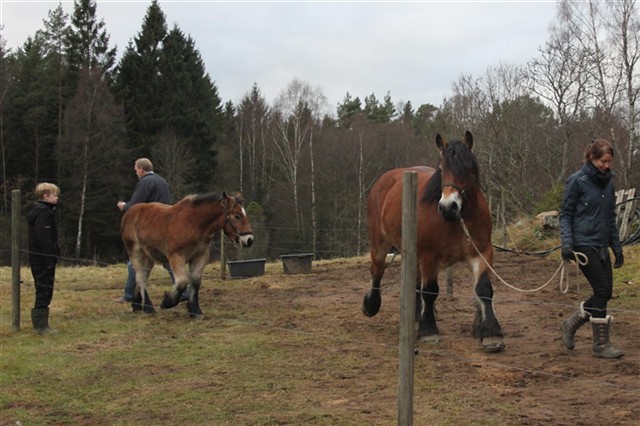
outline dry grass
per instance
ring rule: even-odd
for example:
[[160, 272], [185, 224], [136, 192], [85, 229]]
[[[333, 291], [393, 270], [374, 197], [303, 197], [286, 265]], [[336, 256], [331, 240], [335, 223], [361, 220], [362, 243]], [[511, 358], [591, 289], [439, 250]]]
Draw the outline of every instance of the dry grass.
[[[349, 403], [353, 376], [344, 377], [345, 390], [321, 387], [324, 380], [335, 380], [335, 370], [356, 372], [364, 367], [359, 354], [339, 347], [326, 347], [327, 338], [348, 341], [354, 339], [348, 330], [323, 330], [319, 308], [294, 302], [302, 276], [284, 276], [281, 263], [267, 263], [265, 276], [251, 279], [221, 281], [219, 268], [213, 265], [207, 268], [201, 304], [207, 315], [203, 321], [190, 321], [183, 305], [169, 311], [158, 310], [155, 316], [133, 314], [128, 306], [113, 302], [121, 294], [127, 271], [124, 265], [104, 267], [60, 267], [57, 272], [55, 295], [51, 307], [51, 325], [60, 329], [60, 334], [39, 337], [30, 330], [30, 308], [33, 303], [33, 283], [27, 267], [22, 270], [21, 304], [22, 332], [16, 333], [11, 330], [10, 269], [2, 268], [1, 320], [2, 356], [0, 424], [110, 424], [364, 424], [369, 416], [352, 412]], [[151, 278], [152, 296], [157, 305], [169, 281], [163, 268], [155, 268]], [[304, 331], [299, 323], [302, 319], [311, 321], [319, 327]], [[346, 268], [358, 260], [339, 259], [334, 262]], [[282, 298], [291, 300], [290, 311], [281, 305]], [[309, 356], [309, 350], [323, 353], [323, 357]], [[322, 260], [313, 267], [323, 269], [328, 263]], [[395, 356], [394, 350], [386, 350], [389, 356]]]
[[[83, 425], [174, 424], [239, 425], [388, 425], [396, 422], [397, 362], [397, 294], [398, 264], [388, 270], [385, 314], [365, 319], [359, 305], [369, 280], [367, 257], [314, 262], [312, 275], [285, 275], [279, 262], [267, 263], [265, 276], [240, 280], [221, 280], [219, 265], [209, 265], [205, 271], [201, 305], [206, 315], [204, 321], [191, 321], [182, 306], [150, 316], [132, 313], [128, 306], [113, 302], [121, 295], [126, 275], [126, 265], [103, 267], [62, 267], [57, 270], [56, 288], [51, 309], [51, 324], [61, 330], [59, 334], [41, 337], [31, 332], [29, 319], [34, 293], [29, 269], [22, 269], [21, 305], [22, 331], [17, 333], [11, 329], [11, 276], [9, 268], [0, 268], [0, 391], [0, 426], [20, 422], [24, 425], [64, 424]], [[476, 424], [512, 424], [519, 421], [519, 406], [506, 396], [492, 391], [522, 392], [522, 374], [464, 362], [459, 372], [475, 378], [473, 383], [459, 382], [458, 370], [438, 371], [448, 362], [444, 357], [426, 352], [415, 360], [419, 374], [415, 392], [429, 402], [415, 406], [416, 418], [438, 424], [464, 424], [475, 418]], [[640, 246], [626, 249], [627, 265], [616, 273], [618, 305], [638, 309], [637, 283], [640, 279]], [[445, 348], [459, 355], [462, 347], [472, 348], [468, 359], [479, 359], [469, 336], [451, 339], [460, 325], [449, 324], [450, 336]], [[169, 284], [166, 272], [157, 266], [151, 276], [151, 295], [157, 305]], [[483, 381], [494, 380], [489, 375], [500, 374], [499, 383], [483, 389]], [[467, 322], [469, 306], [462, 305], [461, 317]], [[528, 385], [538, 384], [533, 375]], [[512, 340], [523, 339], [513, 332]], [[510, 328], [521, 322], [513, 319]]]

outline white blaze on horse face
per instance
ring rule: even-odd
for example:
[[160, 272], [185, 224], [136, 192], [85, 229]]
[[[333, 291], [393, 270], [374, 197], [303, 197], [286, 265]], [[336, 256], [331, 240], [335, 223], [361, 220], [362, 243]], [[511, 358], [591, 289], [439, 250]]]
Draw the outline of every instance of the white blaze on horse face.
[[443, 189], [441, 197], [438, 204], [438, 210], [448, 222], [449, 221], [458, 220], [460, 217], [460, 211], [461, 213], [463, 199], [459, 191], [455, 190], [445, 191]]
[[[249, 247], [252, 245], [254, 241], [254, 237], [253, 233], [250, 233], [246, 234], [241, 234], [239, 239], [242, 246], [245, 247]], [[242, 215], [246, 218], [247, 216], [246, 211], [243, 206], [241, 209]]]

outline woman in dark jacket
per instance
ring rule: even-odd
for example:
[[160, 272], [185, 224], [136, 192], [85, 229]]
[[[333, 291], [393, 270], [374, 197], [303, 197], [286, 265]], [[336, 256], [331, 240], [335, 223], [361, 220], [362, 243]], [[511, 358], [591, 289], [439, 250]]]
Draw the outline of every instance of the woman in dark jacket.
[[54, 333], [58, 331], [49, 327], [48, 319], [49, 315], [49, 306], [52, 300], [55, 276], [55, 270], [59, 255], [57, 226], [54, 214], [60, 191], [56, 185], [47, 182], [36, 185], [35, 192], [37, 201], [29, 211], [27, 216], [29, 228], [29, 261], [35, 284], [36, 293], [34, 307], [31, 312], [33, 328], [40, 334]]
[[585, 155], [585, 163], [580, 170], [569, 177], [566, 184], [560, 216], [560, 226], [562, 246], [562, 258], [566, 261], [576, 260], [576, 253], [583, 253], [588, 261], [584, 264], [580, 263], [580, 269], [592, 287], [593, 293], [589, 299], [580, 303], [578, 310], [561, 323], [562, 339], [567, 348], [571, 350], [575, 347], [574, 336], [577, 330], [587, 322], [591, 322], [593, 335], [593, 353], [595, 357], [610, 358], [620, 358], [624, 352], [611, 345], [609, 336], [612, 318], [607, 312], [607, 304], [612, 295], [613, 277], [609, 248], [613, 251], [615, 258], [614, 268], [620, 268], [624, 262], [623, 252], [616, 223], [615, 206], [615, 191], [610, 168], [614, 155], [613, 145], [605, 139], [595, 139], [587, 148]]

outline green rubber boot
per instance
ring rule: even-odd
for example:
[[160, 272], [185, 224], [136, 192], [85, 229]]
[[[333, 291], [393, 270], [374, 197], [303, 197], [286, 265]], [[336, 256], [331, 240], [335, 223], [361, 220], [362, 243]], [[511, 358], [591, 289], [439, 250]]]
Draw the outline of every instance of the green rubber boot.
[[31, 316], [33, 327], [40, 335], [50, 334], [54, 334], [58, 332], [58, 329], [50, 328], [48, 323], [49, 309], [47, 308], [43, 308], [35, 309], [35, 308], [31, 310]]

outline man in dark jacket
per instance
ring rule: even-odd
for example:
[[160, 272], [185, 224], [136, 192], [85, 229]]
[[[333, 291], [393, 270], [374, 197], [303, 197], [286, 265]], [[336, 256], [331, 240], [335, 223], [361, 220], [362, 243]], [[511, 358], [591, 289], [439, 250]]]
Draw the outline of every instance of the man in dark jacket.
[[56, 266], [60, 252], [58, 242], [57, 224], [54, 215], [55, 208], [59, 198], [60, 190], [55, 184], [43, 182], [36, 185], [35, 192], [37, 201], [30, 210], [27, 216], [29, 228], [29, 261], [35, 284], [36, 293], [34, 307], [31, 312], [32, 323], [35, 330], [40, 334], [57, 333], [56, 329], [50, 328], [48, 323], [49, 309], [53, 294]]
[[[139, 180], [135, 188], [133, 196], [129, 202], [119, 201], [116, 206], [125, 213], [132, 206], [139, 203], [157, 202], [170, 205], [172, 201], [170, 189], [166, 180], [160, 176], [154, 173], [152, 164], [150, 160], [146, 158], [140, 158], [135, 161], [134, 168]], [[128, 277], [125, 285], [124, 296], [117, 300], [122, 303], [131, 302], [133, 299], [136, 282], [135, 281], [135, 272], [130, 260], [127, 264], [128, 268]], [[172, 283], [174, 282], [174, 276], [169, 264], [162, 264], [169, 273]], [[187, 297], [188, 293], [184, 292], [183, 297]]]
[[135, 188], [133, 196], [129, 202], [119, 201], [116, 206], [122, 211], [125, 212], [132, 206], [139, 203], [158, 202], [165, 204], [172, 204], [172, 199], [169, 186], [166, 180], [160, 176], [154, 173], [152, 164], [150, 160], [146, 158], [141, 158], [136, 160], [134, 168], [139, 180]]

